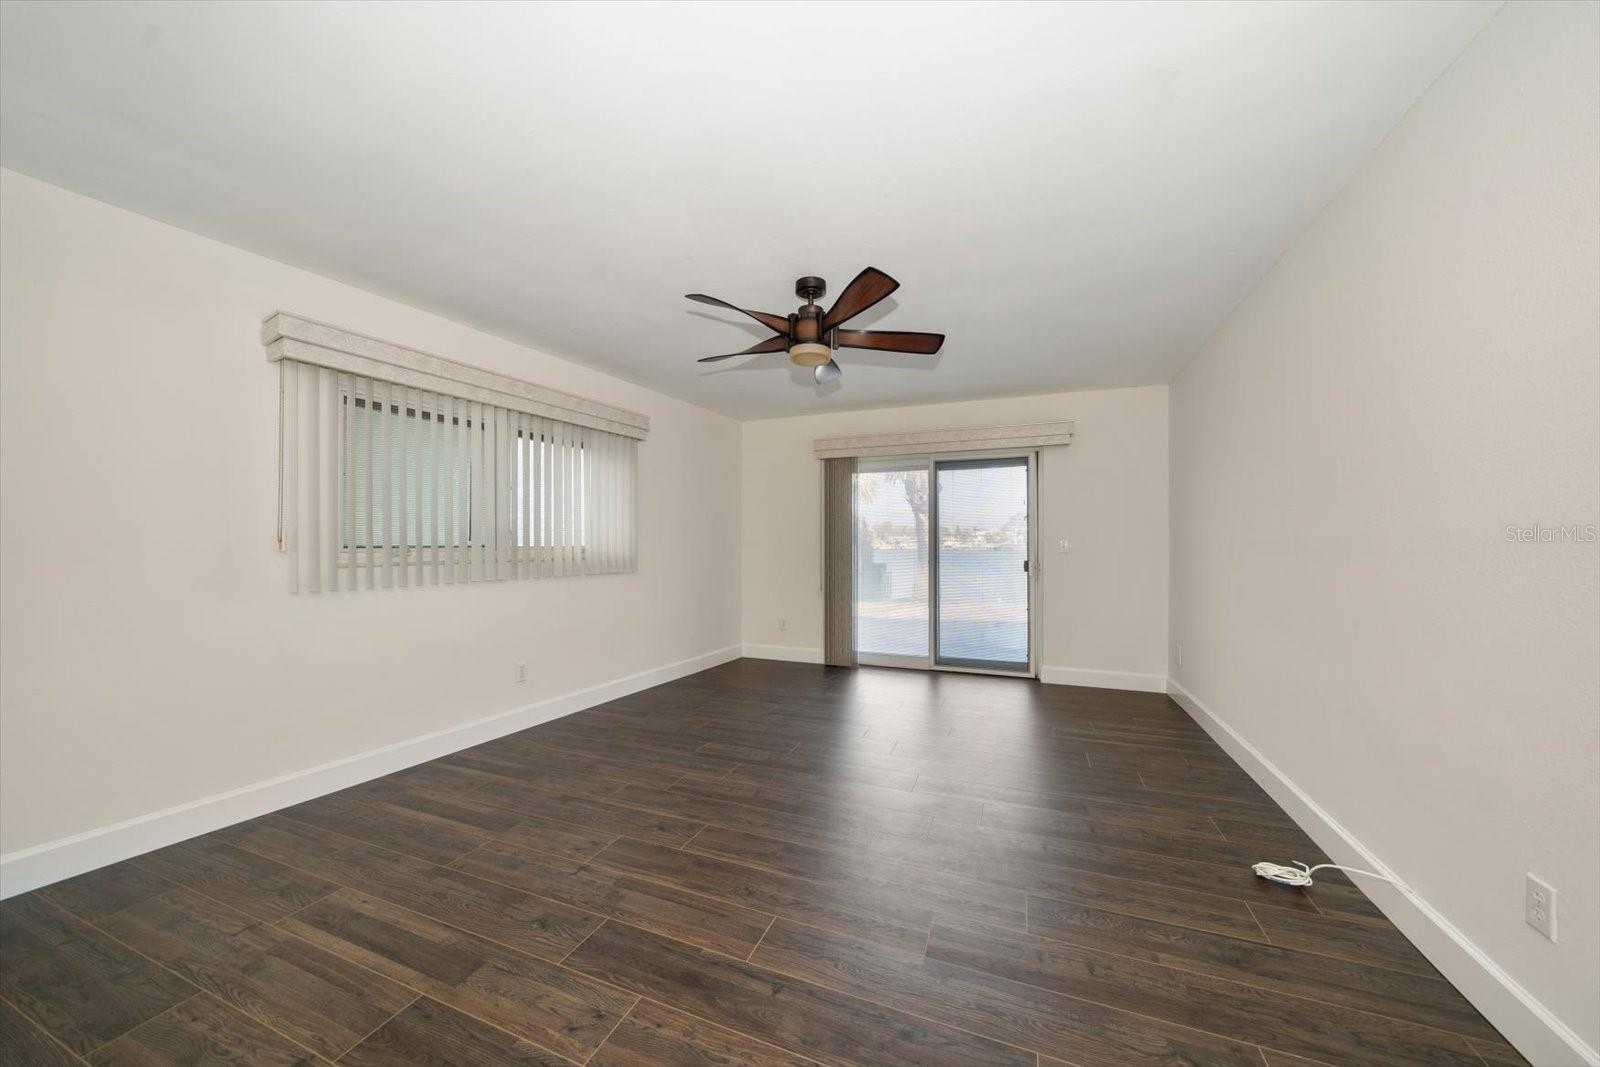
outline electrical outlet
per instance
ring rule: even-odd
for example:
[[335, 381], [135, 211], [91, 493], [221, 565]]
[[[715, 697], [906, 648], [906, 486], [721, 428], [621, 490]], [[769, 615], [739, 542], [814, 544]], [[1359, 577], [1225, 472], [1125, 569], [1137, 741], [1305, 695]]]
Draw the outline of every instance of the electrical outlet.
[[515, 680], [518, 684], [526, 683], [528, 679], [528, 667], [526, 663], [517, 664]]
[[783, 618], [779, 618], [777, 627], [780, 632], [786, 632], [787, 626], [787, 620]]
[[1527, 873], [1525, 884], [1525, 919], [1528, 924], [1553, 943], [1557, 938], [1556, 920], [1557, 891], [1531, 873]]
[[1064, 554], [1069, 551], [1069, 540], [1066, 538], [1062, 538], [1058, 540], [1059, 551]]

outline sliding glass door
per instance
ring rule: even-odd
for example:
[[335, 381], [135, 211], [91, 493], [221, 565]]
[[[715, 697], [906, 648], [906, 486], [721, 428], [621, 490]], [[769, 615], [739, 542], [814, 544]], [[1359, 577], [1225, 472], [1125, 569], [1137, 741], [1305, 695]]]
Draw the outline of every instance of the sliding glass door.
[[855, 586], [857, 654], [876, 661], [900, 665], [923, 665], [928, 659], [930, 646], [929, 607], [929, 469], [926, 461], [877, 464], [862, 460], [855, 482], [856, 565]]
[[1033, 670], [1032, 580], [1032, 456], [1026, 455], [862, 459], [855, 482], [856, 561], [855, 594], [857, 656], [862, 662], [882, 665], [1031, 674]]
[[937, 550], [933, 556], [936, 578], [935, 661], [938, 665], [1025, 672], [1030, 664], [1029, 586], [1029, 469], [1027, 457], [935, 462], [935, 522]]

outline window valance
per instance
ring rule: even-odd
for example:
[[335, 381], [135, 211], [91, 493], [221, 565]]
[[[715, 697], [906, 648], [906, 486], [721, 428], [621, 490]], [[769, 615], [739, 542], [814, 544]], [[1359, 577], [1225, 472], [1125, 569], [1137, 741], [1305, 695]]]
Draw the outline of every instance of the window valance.
[[287, 359], [367, 378], [373, 378], [432, 393], [440, 393], [636, 439], [646, 438], [650, 424], [647, 416], [420, 351], [351, 332], [280, 311], [266, 319], [262, 327], [262, 340], [269, 362]]
[[1074, 431], [1073, 420], [1056, 422], [883, 434], [843, 436], [815, 439], [815, 454], [821, 459], [836, 458], [925, 454], [951, 452], [1030, 448], [1070, 444]]

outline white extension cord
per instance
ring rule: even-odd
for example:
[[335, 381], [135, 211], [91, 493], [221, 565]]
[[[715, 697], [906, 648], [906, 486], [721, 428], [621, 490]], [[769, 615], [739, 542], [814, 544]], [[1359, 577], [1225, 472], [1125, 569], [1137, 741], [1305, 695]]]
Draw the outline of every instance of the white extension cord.
[[1295, 861], [1292, 866], [1288, 866], [1267, 862], [1261, 862], [1253, 865], [1253, 872], [1260, 877], [1279, 884], [1296, 887], [1306, 887], [1314, 884], [1312, 875], [1316, 871], [1324, 869], [1334, 869], [1362, 875], [1397, 884], [1395, 879], [1373, 872], [1329, 863], [1310, 866]]

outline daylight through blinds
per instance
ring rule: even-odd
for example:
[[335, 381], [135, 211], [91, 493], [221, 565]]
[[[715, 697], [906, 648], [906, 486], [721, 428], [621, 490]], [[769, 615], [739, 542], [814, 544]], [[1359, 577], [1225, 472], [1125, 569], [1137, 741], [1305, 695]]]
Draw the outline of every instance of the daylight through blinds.
[[633, 438], [490, 404], [282, 359], [280, 549], [289, 557], [291, 591], [332, 592], [432, 584], [615, 573], [635, 570], [637, 555], [635, 493], [638, 442]]

